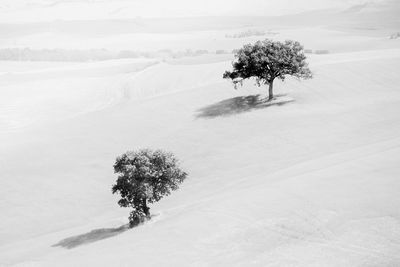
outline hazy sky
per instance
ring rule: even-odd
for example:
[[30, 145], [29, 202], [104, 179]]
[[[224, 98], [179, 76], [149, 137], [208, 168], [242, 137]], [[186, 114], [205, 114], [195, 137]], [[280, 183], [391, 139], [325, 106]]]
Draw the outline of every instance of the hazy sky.
[[0, 21], [34, 21], [60, 19], [91, 19], [114, 18], [155, 17], [174, 17], [197, 16], [212, 16], [261, 15], [278, 15], [301, 12], [307, 10], [336, 7], [344, 7], [365, 2], [366, 0], [195, 0], [88, 0], [0, 0]]

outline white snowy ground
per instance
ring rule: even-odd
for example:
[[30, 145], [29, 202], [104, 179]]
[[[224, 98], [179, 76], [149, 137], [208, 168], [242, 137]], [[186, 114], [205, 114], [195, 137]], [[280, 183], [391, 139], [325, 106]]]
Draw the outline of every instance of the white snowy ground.
[[76, 116], [88, 112], [101, 109], [119, 102], [122, 99], [130, 96], [125, 85], [131, 79], [132, 74], [156, 63], [156, 60], [136, 59], [124, 59], [122, 60], [111, 60], [107, 62], [74, 63], [36, 62], [16, 62], [0, 61], [0, 84], [1, 88], [0, 99], [0, 132], [10, 131], [33, 124], [55, 119], [58, 120]]
[[[230, 67], [230, 62], [203, 64], [161, 63], [136, 72], [119, 62], [123, 66], [116, 74], [85, 83], [89, 97], [81, 97], [78, 84], [72, 92], [60, 79], [59, 95], [46, 86], [49, 98], [30, 106], [23, 105], [28, 113], [38, 106], [44, 110], [41, 114], [31, 114], [35, 120], [30, 124], [23, 123], [27, 113], [11, 112], [14, 96], [28, 102], [35, 94], [13, 79], [15, 74], [0, 80], [5, 86], [0, 100], [10, 97], [1, 105], [3, 117], [0, 134], [0, 197], [0, 266], [278, 266], [400, 266], [400, 76], [400, 48], [316, 56], [309, 58], [315, 76], [313, 80], [301, 82], [294, 80], [276, 84], [276, 93], [296, 100], [286, 104], [263, 107], [251, 101], [259, 91], [250, 84], [236, 92], [228, 82], [221, 80], [222, 72]], [[110, 189], [115, 179], [112, 168], [116, 156], [128, 150], [141, 147], [163, 148], [174, 152], [182, 161], [182, 165], [189, 173], [189, 177], [179, 190], [152, 207], [153, 219], [144, 225], [126, 231], [118, 228], [126, 223], [129, 210], [119, 208]], [[60, 121], [60, 104], [50, 107], [55, 103], [77, 103], [76, 99], [83, 99], [83, 105], [74, 108]], [[103, 105], [110, 95], [119, 96], [122, 90], [124, 96], [109, 105]], [[41, 83], [55, 85], [63, 74], [52, 80], [39, 77]], [[101, 106], [90, 110], [82, 109], [88, 105]], [[86, 71], [85, 79], [98, 71]], [[99, 94], [91, 99], [91, 91]], [[103, 88], [100, 93], [94, 89]], [[42, 75], [50, 75], [47, 70]]]

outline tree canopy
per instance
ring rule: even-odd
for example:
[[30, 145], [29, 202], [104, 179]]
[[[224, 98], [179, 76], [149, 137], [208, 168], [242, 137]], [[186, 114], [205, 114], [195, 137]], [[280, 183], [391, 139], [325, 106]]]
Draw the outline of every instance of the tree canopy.
[[233, 70], [224, 72], [223, 78], [233, 80], [234, 84], [241, 83], [244, 79], [255, 78], [258, 86], [262, 84], [269, 85], [269, 99], [273, 99], [273, 94], [272, 90], [274, 80], [277, 78], [281, 80], [285, 79], [287, 75], [305, 79], [312, 78], [312, 74], [308, 66], [304, 52], [303, 46], [298, 41], [287, 40], [283, 42], [266, 39], [266, 40], [246, 45], [235, 53], [235, 60], [232, 64]]
[[158, 201], [163, 197], [169, 195], [172, 191], [177, 190], [180, 184], [186, 179], [187, 173], [181, 170], [177, 160], [172, 153], [166, 152], [159, 150], [142, 149], [138, 151], [129, 151], [118, 157], [114, 165], [114, 170], [118, 175], [117, 181], [112, 187], [112, 192], [121, 194], [121, 198], [117, 203], [122, 207], [133, 207], [130, 217], [130, 224], [134, 225], [142, 222], [145, 218], [150, 216], [149, 208], [146, 202], [153, 203]]

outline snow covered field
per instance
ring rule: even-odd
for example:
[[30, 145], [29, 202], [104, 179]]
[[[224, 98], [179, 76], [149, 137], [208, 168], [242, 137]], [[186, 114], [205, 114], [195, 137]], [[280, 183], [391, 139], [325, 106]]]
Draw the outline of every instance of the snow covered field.
[[[209, 55], [202, 57], [164, 61], [157, 59], [126, 59], [84, 63], [44, 62], [0, 62], [0, 266], [400, 266], [400, 75], [400, 40], [389, 41], [381, 37], [355, 37], [343, 43], [343, 35], [322, 30], [301, 37], [312, 43], [316, 35], [326, 36], [337, 41], [339, 53], [309, 56], [310, 67], [314, 73], [314, 79], [300, 82], [294, 79], [276, 83], [276, 93], [284, 99], [295, 99], [279, 105], [263, 106], [254, 101], [264, 89], [259, 89], [250, 82], [235, 92], [230, 83], [222, 79], [222, 73], [230, 67], [230, 58]], [[176, 153], [189, 177], [179, 190], [151, 207], [153, 218], [143, 225], [129, 230], [125, 227], [129, 210], [119, 208], [110, 190], [115, 178], [112, 167], [116, 156], [128, 150], [141, 147], [162, 148]], [[286, 29], [287, 38], [297, 38], [304, 29]], [[331, 42], [329, 50], [335, 51], [335, 42]]]

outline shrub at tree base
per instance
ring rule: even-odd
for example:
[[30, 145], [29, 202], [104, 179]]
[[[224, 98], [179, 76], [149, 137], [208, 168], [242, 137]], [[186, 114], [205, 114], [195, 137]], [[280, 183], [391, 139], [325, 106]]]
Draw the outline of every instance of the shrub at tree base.
[[122, 207], [132, 207], [133, 211], [130, 213], [129, 220], [131, 226], [134, 226], [150, 218], [150, 209], [147, 204], [159, 201], [163, 197], [169, 195], [172, 191], [177, 190], [179, 186], [187, 177], [187, 173], [181, 170], [178, 161], [172, 153], [166, 152], [159, 150], [142, 149], [137, 151], [129, 151], [118, 157], [114, 165], [114, 170], [118, 175], [117, 181], [112, 187], [112, 194], [116, 193], [120, 194], [121, 198], [117, 203]]

